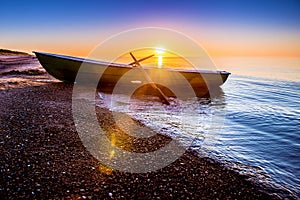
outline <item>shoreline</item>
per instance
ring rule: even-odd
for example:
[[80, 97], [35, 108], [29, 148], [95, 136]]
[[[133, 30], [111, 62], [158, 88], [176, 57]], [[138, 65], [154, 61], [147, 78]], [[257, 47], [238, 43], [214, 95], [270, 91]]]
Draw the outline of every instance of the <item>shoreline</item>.
[[[68, 199], [75, 198], [83, 199], [102, 198], [162, 198], [183, 198], [198, 199], [203, 198], [236, 199], [279, 199], [274, 189], [264, 187], [246, 179], [247, 177], [225, 167], [220, 163], [209, 158], [197, 156], [193, 151], [189, 150], [171, 165], [157, 171], [143, 174], [134, 174], [115, 171], [101, 164], [84, 148], [76, 131], [72, 116], [71, 107], [72, 85], [55, 81], [46, 74], [32, 75], [26, 75], [28, 82], [20, 84], [9, 84], [0, 91], [0, 103], [2, 110], [0, 111], [1, 149], [0, 169], [3, 176], [0, 191], [1, 196], [5, 199], [24, 198], [28, 199], [39, 198], [64, 198]], [[106, 109], [98, 109], [99, 114], [106, 118], [99, 121], [104, 126], [110, 126], [110, 111]], [[40, 78], [44, 80], [39, 82], [31, 81]], [[49, 83], [45, 80], [54, 81]]]

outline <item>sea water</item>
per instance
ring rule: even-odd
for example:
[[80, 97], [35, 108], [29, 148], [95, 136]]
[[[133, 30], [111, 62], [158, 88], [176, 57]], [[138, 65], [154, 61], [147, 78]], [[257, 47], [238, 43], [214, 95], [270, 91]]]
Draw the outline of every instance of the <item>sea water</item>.
[[232, 161], [255, 167], [261, 172], [265, 172], [266, 175], [262, 181], [269, 181], [291, 191], [299, 197], [300, 177], [300, 101], [299, 95], [300, 89], [300, 82], [290, 81], [283, 81], [272, 79], [259, 78], [233, 75], [229, 79], [227, 83], [222, 87], [226, 104], [226, 115], [222, 131], [214, 138], [216, 144], [209, 153], [223, 160]]

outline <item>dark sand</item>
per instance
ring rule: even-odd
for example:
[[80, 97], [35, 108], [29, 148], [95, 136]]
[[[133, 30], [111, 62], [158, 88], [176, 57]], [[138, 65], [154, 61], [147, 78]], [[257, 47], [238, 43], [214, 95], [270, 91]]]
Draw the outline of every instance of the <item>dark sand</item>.
[[[158, 171], [144, 174], [134, 174], [115, 171], [100, 164], [85, 148], [76, 132], [72, 116], [71, 107], [72, 84], [68, 84], [57, 82], [43, 71], [34, 58], [30, 57], [22, 61], [31, 59], [31, 67], [37, 70], [31, 73], [26, 67], [22, 72], [18, 70], [23, 64], [10, 65], [15, 67], [15, 72], [8, 73], [3, 56], [0, 65], [0, 147], [0, 170], [1, 174], [0, 181], [0, 199], [142, 199], [276, 199], [277, 195], [270, 195], [273, 191], [256, 184], [234, 171], [230, 170], [219, 163], [208, 158], [200, 158], [192, 151], [188, 151], [172, 164]], [[98, 116], [102, 116], [100, 122], [102, 127], [111, 128], [111, 114], [108, 109], [97, 109]]]

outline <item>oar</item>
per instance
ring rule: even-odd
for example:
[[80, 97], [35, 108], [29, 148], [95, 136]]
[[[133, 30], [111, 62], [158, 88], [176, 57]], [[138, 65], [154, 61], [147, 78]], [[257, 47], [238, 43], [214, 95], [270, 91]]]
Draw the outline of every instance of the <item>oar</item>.
[[[152, 80], [150, 77], [140, 64], [139, 61], [142, 60], [146, 60], [144, 59], [137, 60], [131, 52], [130, 53], [131, 57], [134, 59], [134, 63], [132, 64], [134, 64], [141, 69], [141, 70], [148, 82], [151, 86], [154, 89], [158, 92], [158, 96], [162, 102], [163, 103], [169, 105], [170, 105], [170, 104], [166, 97], [163, 93]], [[150, 56], [148, 56], [148, 58], [154, 56], [152, 55]]]
[[138, 63], [150, 58], [154, 56], [154, 54], [153, 53], [152, 55], [145, 57], [141, 59], [137, 60], [137, 62], [135, 61], [131, 63], [128, 64], [131, 65], [132, 65], [137, 63], [138, 61]]

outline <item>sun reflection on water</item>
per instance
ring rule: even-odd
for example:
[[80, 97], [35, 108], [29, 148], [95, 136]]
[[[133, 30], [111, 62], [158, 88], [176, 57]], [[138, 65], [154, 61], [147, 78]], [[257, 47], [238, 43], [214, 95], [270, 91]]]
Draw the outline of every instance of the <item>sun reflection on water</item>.
[[162, 55], [165, 51], [166, 50], [160, 47], [158, 47], [156, 48], [156, 52], [158, 55], [158, 63], [157, 61], [158, 68], [162, 68], [163, 60], [163, 56]]

